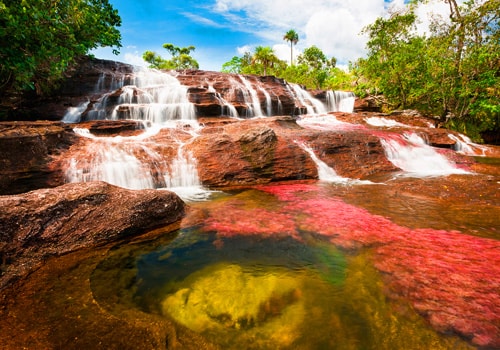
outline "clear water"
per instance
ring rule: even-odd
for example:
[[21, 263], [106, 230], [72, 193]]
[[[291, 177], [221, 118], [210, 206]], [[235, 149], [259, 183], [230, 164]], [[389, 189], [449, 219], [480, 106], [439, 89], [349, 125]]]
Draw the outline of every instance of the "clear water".
[[[459, 294], [466, 291], [469, 299], [481, 302], [484, 291], [497, 282], [500, 245], [498, 241], [470, 235], [489, 236], [498, 232], [498, 224], [485, 213], [471, 213], [469, 223], [450, 220], [461, 208], [443, 208], [446, 215], [429, 215], [438, 208], [419, 198], [403, 197], [391, 200], [391, 184], [346, 186], [334, 184], [316, 183], [312, 184], [276, 185], [219, 194], [207, 202], [193, 203], [181, 230], [146, 243], [124, 245], [113, 250], [101, 263], [91, 276], [91, 286], [97, 302], [111, 311], [118, 305], [167, 318], [200, 334], [209, 341], [227, 349], [464, 349], [471, 346], [458, 336], [437, 332], [422, 315], [431, 302], [435, 311], [457, 309], [456, 319], [471, 317], [469, 306], [462, 303]], [[482, 337], [498, 317], [485, 314], [475, 333]], [[436, 285], [428, 290], [428, 281], [435, 281]], [[500, 297], [489, 295], [489, 304]]]

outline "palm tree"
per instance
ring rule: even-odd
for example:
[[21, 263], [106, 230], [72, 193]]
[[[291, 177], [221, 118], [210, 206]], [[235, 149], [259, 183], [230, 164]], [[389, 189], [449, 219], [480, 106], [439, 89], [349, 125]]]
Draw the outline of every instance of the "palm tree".
[[271, 47], [268, 47], [259, 46], [255, 48], [255, 52], [252, 58], [252, 63], [258, 62], [262, 64], [264, 68], [264, 75], [267, 75], [267, 67], [270, 66], [272, 67], [275, 62], [278, 62], [278, 59]]
[[297, 44], [297, 43], [299, 40], [298, 34], [295, 30], [291, 29], [289, 31], [288, 30], [282, 39], [290, 42], [291, 52], [291, 57], [290, 64], [293, 65], [293, 45]]

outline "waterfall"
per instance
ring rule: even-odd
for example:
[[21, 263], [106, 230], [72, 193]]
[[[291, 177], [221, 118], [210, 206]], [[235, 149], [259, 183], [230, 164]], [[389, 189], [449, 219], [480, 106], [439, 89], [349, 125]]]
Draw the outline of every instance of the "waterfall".
[[166, 187], [170, 190], [176, 193], [181, 197], [185, 199], [198, 200], [207, 198], [208, 191], [204, 190], [199, 179], [197, 168], [197, 162], [191, 153], [185, 150], [185, 144], [181, 143], [178, 148], [177, 157], [173, 159], [170, 165], [170, 170], [165, 176]]
[[317, 166], [318, 172], [318, 176], [319, 180], [329, 182], [341, 184], [374, 184], [370, 181], [360, 180], [347, 178], [339, 176], [334, 169], [328, 166], [327, 164], [317, 157], [312, 148], [303, 143], [297, 141], [293, 141], [300, 147], [309, 154], [311, 158]]
[[234, 80], [232, 81], [238, 84], [241, 92], [242, 92], [245, 102], [248, 107], [247, 117], [259, 117], [263, 116], [260, 100], [258, 96], [257, 92], [253, 87], [251, 83], [242, 75], [237, 75], [241, 81], [243, 85], [239, 84]]
[[[176, 156], [168, 161], [160, 153], [154, 149], [155, 144], [142, 135], [127, 137], [97, 137], [91, 134], [88, 129], [80, 128], [74, 128], [75, 133], [89, 140], [81, 154], [69, 160], [65, 173], [67, 182], [77, 182], [104, 181], [117, 186], [130, 189], [168, 189], [178, 194], [181, 198], [189, 200], [206, 198], [210, 192], [203, 188], [198, 176], [196, 159], [188, 152], [184, 150], [185, 143], [178, 141], [179, 146]], [[152, 132], [147, 135], [152, 137]]]
[[373, 126], [380, 127], [385, 127], [389, 128], [396, 127], [409, 127], [409, 126], [402, 123], [400, 123], [394, 120], [381, 117], [368, 117], [370, 118], [365, 118], [366, 123]]
[[228, 115], [231, 117], [236, 118], [240, 117], [236, 109], [233, 104], [229, 103], [226, 99], [223, 98], [221, 94], [216, 91], [212, 84], [209, 84], [207, 81], [208, 85], [208, 91], [212, 93], [213, 93], [217, 100], [223, 105], [221, 113], [223, 115]]
[[[92, 135], [87, 129], [75, 128], [74, 130], [78, 135], [94, 140], [86, 145], [84, 157], [70, 159], [66, 172], [66, 178], [67, 182], [77, 182], [104, 181], [117, 186], [130, 189], [139, 189], [159, 187], [158, 179], [155, 180], [153, 169], [150, 165], [162, 163], [159, 155], [149, 151], [140, 152], [145, 150], [145, 146], [134, 140], [131, 142], [122, 142], [122, 138], [105, 137], [99, 138]], [[138, 156], [142, 153], [143, 158], [147, 161], [141, 161]]]
[[66, 123], [76, 123], [80, 122], [81, 118], [81, 114], [86, 110], [90, 102], [91, 101], [87, 101], [87, 102], [80, 103], [77, 107], [69, 107], [67, 111], [63, 117], [62, 121]]
[[396, 166], [412, 176], [420, 177], [433, 176], [440, 176], [454, 174], [468, 174], [467, 171], [457, 168], [455, 164], [449, 160], [443, 155], [438, 153], [435, 149], [427, 144], [421, 137], [414, 133], [407, 133], [402, 136], [396, 135], [390, 138], [381, 138], [381, 142], [384, 148], [388, 160]]
[[[307, 114], [323, 114], [328, 113], [323, 103], [314, 97], [308, 92], [302, 88], [297, 84], [288, 84], [287, 87], [294, 99], [298, 100], [301, 105], [297, 107], [305, 107], [307, 111]], [[289, 88], [290, 85], [292, 89]]]
[[[488, 151], [488, 147], [480, 145], [473, 143], [471, 139], [464, 135], [459, 134], [458, 137], [452, 134], [448, 134], [448, 137], [456, 142], [454, 148], [458, 152], [466, 155], [475, 156], [486, 156], [486, 152]], [[480, 152], [480, 154], [477, 153]]]
[[[130, 119], [142, 121], [146, 131], [137, 136], [123, 137], [97, 137], [91, 134], [88, 129], [74, 128], [75, 133], [81, 137], [87, 139], [80, 153], [68, 161], [65, 175], [68, 182], [104, 181], [114, 185], [130, 189], [167, 188], [175, 192], [184, 199], [203, 199], [210, 192], [202, 187], [198, 176], [196, 159], [184, 149], [185, 144], [177, 140], [178, 146], [177, 156], [167, 160], [159, 151], [163, 147], [149, 138], [156, 134], [163, 128], [177, 128], [176, 132], [190, 133], [191, 141], [198, 135], [190, 130], [198, 130], [199, 126], [196, 120], [194, 105], [188, 100], [186, 87], [182, 86], [176, 78], [163, 72], [138, 68], [127, 80], [128, 85], [125, 85], [125, 79], [118, 81], [111, 79], [111, 88], [119, 86], [116, 90], [106, 92], [90, 107], [88, 102], [80, 107], [68, 110], [63, 122], [80, 122], [82, 112], [89, 108], [86, 119]], [[100, 77], [95, 90], [102, 90], [107, 79]], [[185, 129], [187, 124], [192, 129]]]
[[266, 115], [268, 116], [272, 116], [272, 100], [270, 95], [266, 89], [262, 87], [259, 87], [259, 90], [264, 94], [266, 101]]
[[327, 108], [328, 112], [341, 112], [352, 113], [354, 108], [355, 96], [354, 92], [337, 91], [329, 90], [326, 96], [327, 104]]
[[[187, 89], [176, 78], [169, 74], [154, 70], [136, 67], [135, 71], [128, 78], [129, 85], [125, 85], [125, 76], [118, 80], [113, 76], [109, 87], [110, 91], [103, 94], [91, 107], [86, 116], [86, 120], [125, 119], [130, 119], [159, 124], [166, 124], [172, 121], [181, 120], [196, 121], [195, 107], [187, 98]], [[86, 110], [82, 107], [77, 110], [69, 111], [62, 121], [69, 122], [81, 122], [81, 114]], [[101, 75], [96, 85], [95, 91], [103, 91], [103, 79]]]
[[305, 116], [300, 118], [296, 123], [300, 125], [305, 128], [320, 130], [333, 130], [337, 131], [342, 130], [351, 130], [362, 129], [366, 128], [362, 125], [357, 124], [353, 124], [346, 122], [340, 121], [333, 115], [313, 115], [311, 116]]

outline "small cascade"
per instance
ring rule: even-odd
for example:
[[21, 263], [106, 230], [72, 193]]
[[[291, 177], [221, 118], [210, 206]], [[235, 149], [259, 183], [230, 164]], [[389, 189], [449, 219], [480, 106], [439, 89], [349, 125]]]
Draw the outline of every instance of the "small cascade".
[[366, 123], [373, 126], [378, 127], [384, 127], [388, 128], [397, 127], [407, 127], [409, 126], [398, 122], [394, 120], [381, 117], [368, 117], [370, 118], [365, 118]]
[[[97, 100], [86, 113], [85, 120], [126, 119], [138, 120], [158, 124], [166, 124], [172, 121], [181, 120], [196, 121], [195, 106], [188, 100], [186, 87], [182, 86], [176, 78], [164, 72], [137, 67], [135, 71], [126, 80], [123, 75], [121, 80], [112, 79], [110, 89]], [[82, 107], [77, 111], [69, 111], [63, 120], [69, 122], [81, 122], [81, 114], [86, 110]], [[96, 85], [96, 90], [103, 90], [103, 85], [101, 77]], [[130, 83], [125, 86], [125, 82]]]
[[263, 94], [265, 96], [266, 102], [266, 114], [267, 116], [271, 116], [273, 115], [272, 108], [272, 101], [271, 96], [268, 92], [267, 90], [262, 87], [259, 87], [259, 89]]
[[65, 123], [77, 123], [81, 120], [81, 116], [82, 114], [87, 108], [90, 102], [91, 101], [87, 101], [82, 103], [81, 103], [76, 107], [69, 107], [67, 111], [63, 117], [62, 121]]
[[319, 180], [329, 182], [341, 184], [372, 184], [372, 182], [368, 181], [346, 178], [338, 175], [333, 168], [329, 167], [327, 164], [317, 157], [312, 148], [304, 143], [299, 142], [295, 141], [296, 144], [300, 146], [303, 150], [307, 152], [316, 165], [318, 170], [318, 176]]
[[323, 103], [319, 100], [311, 96], [312, 95], [297, 84], [288, 84], [287, 87], [291, 94], [295, 99], [299, 101], [300, 105], [299, 107], [305, 107], [308, 114], [323, 114], [328, 113]]
[[402, 136], [396, 135], [390, 138], [381, 138], [381, 142], [384, 148], [387, 158], [396, 166], [406, 172], [410, 176], [420, 177], [435, 176], [441, 176], [453, 174], [468, 174], [467, 171], [457, 168], [455, 164], [449, 160], [443, 155], [438, 153], [435, 149], [427, 144], [421, 137], [414, 133], [406, 133]]
[[[104, 181], [117, 186], [130, 189], [167, 189], [173, 191], [186, 200], [198, 200], [206, 198], [209, 192], [201, 186], [197, 170], [197, 161], [190, 153], [184, 150], [186, 144], [178, 141], [179, 145], [176, 157], [168, 161], [159, 153], [154, 150], [154, 145], [143, 135], [128, 137], [97, 137], [91, 134], [88, 129], [77, 128], [73, 130], [80, 136], [93, 140], [86, 145], [83, 157], [69, 159], [66, 172], [66, 182], [73, 182]], [[152, 133], [145, 132], [149, 137]], [[193, 139], [197, 136], [192, 133]]]
[[[88, 112], [90, 116], [89, 119], [107, 119], [106, 108], [108, 99], [115, 91], [120, 89], [125, 86], [125, 82], [130, 79], [130, 75], [120, 74], [101, 73], [95, 86], [92, 94], [96, 96], [100, 96], [96, 102], [92, 105], [92, 109]], [[87, 109], [89, 107], [90, 101], [80, 103], [77, 107], [69, 107], [62, 119], [63, 122], [68, 123], [77, 123], [82, 121], [81, 119], [82, 115]]]
[[352, 113], [354, 108], [355, 96], [354, 92], [337, 91], [329, 90], [326, 95], [327, 107], [328, 112], [341, 112]]
[[244, 100], [248, 107], [248, 112], [247, 117], [251, 118], [254, 117], [259, 117], [263, 116], [260, 100], [256, 91], [248, 79], [241, 75], [238, 76], [241, 81], [243, 85], [239, 84], [240, 85], [240, 89], [243, 95]]
[[185, 150], [185, 144], [180, 144], [178, 148], [177, 157], [173, 159], [169, 167], [170, 171], [165, 176], [166, 188], [178, 194], [182, 198], [192, 200], [199, 200], [207, 198], [208, 191], [203, 188], [199, 179], [197, 168], [197, 161], [190, 152]]
[[456, 142], [454, 148], [458, 152], [466, 155], [475, 156], [486, 156], [486, 152], [488, 151], [488, 147], [480, 145], [473, 143], [471, 139], [464, 135], [459, 134], [458, 136], [452, 134], [448, 134], [448, 137]]
[[283, 113], [283, 105], [281, 101], [277, 95], [278, 106], [277, 115], [282, 115]]
[[117, 186], [130, 189], [140, 189], [162, 187], [161, 178], [155, 177], [156, 169], [161, 167], [162, 163], [161, 157], [136, 140], [132, 142], [122, 142], [124, 138], [116, 137], [118, 138], [108, 137], [98, 138], [92, 135], [88, 129], [76, 128], [73, 130], [80, 136], [93, 139], [85, 148], [85, 157], [78, 159], [74, 158], [70, 159], [66, 172], [66, 182], [79, 182], [104, 181]]
[[340, 121], [333, 115], [313, 115], [311, 116], [304, 116], [297, 120], [297, 124], [298, 124], [305, 128], [320, 130], [337, 130], [335, 131], [344, 130], [353, 130], [362, 129], [366, 128], [362, 125], [357, 124], [353, 124], [346, 122]]
[[226, 99], [223, 98], [221, 94], [216, 91], [212, 84], [209, 84], [207, 81], [208, 85], [208, 91], [214, 93], [214, 95], [219, 102], [220, 102], [223, 107], [222, 108], [221, 115], [227, 115], [234, 118], [238, 118], [240, 116], [239, 115], [236, 109], [233, 104], [229, 103]]

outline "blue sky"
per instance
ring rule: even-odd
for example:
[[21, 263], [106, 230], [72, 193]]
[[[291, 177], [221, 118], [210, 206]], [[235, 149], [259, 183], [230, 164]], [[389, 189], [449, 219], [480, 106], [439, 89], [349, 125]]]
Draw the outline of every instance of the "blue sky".
[[191, 55], [200, 63], [200, 69], [220, 71], [223, 63], [228, 61], [234, 56], [240, 56], [247, 51], [253, 52], [255, 46], [271, 46], [279, 58], [290, 61], [290, 45], [281, 38], [291, 28], [299, 33], [299, 42], [294, 48], [294, 55], [298, 54], [305, 48], [316, 45], [329, 57], [336, 57], [340, 65], [345, 65], [354, 60], [365, 55], [366, 38], [360, 34], [363, 27], [373, 22], [376, 18], [387, 14], [388, 9], [396, 7], [400, 8], [404, 6], [404, 0], [200, 0], [109, 0], [114, 8], [118, 10], [122, 20], [122, 46], [120, 56], [114, 56], [109, 48], [98, 49], [93, 52], [96, 57], [115, 60], [140, 65], [142, 53], [147, 50], [154, 51], [165, 58], [171, 57], [162, 45], [168, 42], [180, 47], [193, 45], [196, 49]]

